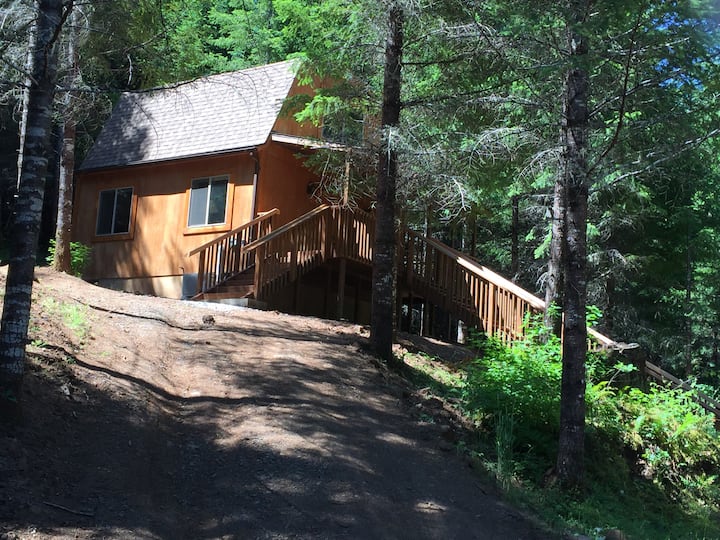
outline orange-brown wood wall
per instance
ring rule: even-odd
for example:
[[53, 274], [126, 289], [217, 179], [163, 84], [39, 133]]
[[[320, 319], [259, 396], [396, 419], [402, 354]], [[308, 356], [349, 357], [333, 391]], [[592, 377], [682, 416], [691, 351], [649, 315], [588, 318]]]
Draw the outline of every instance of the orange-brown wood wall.
[[314, 91], [309, 85], [299, 85], [296, 78], [288, 94], [289, 99], [277, 119], [273, 127], [274, 132], [290, 135], [318, 139], [320, 139], [322, 130], [321, 126], [315, 126], [310, 122], [298, 123], [293, 115], [301, 109], [301, 101], [296, 96], [304, 95], [309, 97], [313, 95]]
[[308, 193], [308, 183], [317, 182], [317, 176], [311, 171], [302, 165], [302, 158], [298, 159], [300, 148], [276, 143], [265, 145], [261, 148], [259, 154], [260, 171], [257, 192], [257, 212], [263, 212], [276, 208], [280, 209], [280, 214], [275, 222], [275, 226], [284, 224], [296, 218], [318, 206], [320, 202], [312, 198]]
[[[73, 224], [74, 240], [92, 246], [92, 261], [85, 274], [88, 279], [168, 276], [197, 271], [197, 257], [186, 258], [188, 251], [249, 220], [251, 212], [255, 161], [248, 153], [145, 165], [103, 171], [79, 173], [76, 189]], [[229, 175], [228, 205], [225, 226], [213, 229], [186, 229], [191, 179], [217, 175]], [[133, 187], [136, 200], [135, 218], [130, 240], [95, 236], [99, 191], [123, 187]]]
[[[173, 276], [197, 272], [198, 255], [188, 258], [187, 252], [250, 220], [253, 206], [253, 181], [257, 162], [259, 173], [256, 213], [278, 208], [280, 213], [275, 222], [276, 227], [291, 220], [316, 207], [319, 203], [307, 194], [307, 185], [317, 180], [315, 175], [303, 166], [297, 156], [298, 148], [269, 142], [258, 150], [230, 155], [183, 160], [100, 171], [79, 173], [75, 197], [73, 228], [73, 240], [92, 246], [92, 259], [84, 277], [93, 280], [121, 278], [125, 279]], [[228, 214], [223, 227], [187, 229], [189, 191], [192, 179], [217, 175], [229, 175]], [[133, 187], [136, 205], [130, 238], [108, 236], [96, 237], [95, 232], [99, 194], [104, 189]]]

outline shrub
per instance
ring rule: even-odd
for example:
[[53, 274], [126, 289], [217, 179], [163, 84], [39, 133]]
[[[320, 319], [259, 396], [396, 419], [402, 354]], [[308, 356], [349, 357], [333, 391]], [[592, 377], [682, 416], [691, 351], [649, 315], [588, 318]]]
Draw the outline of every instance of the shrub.
[[[540, 461], [535, 472], [541, 474], [555, 452], [559, 422], [560, 387], [562, 370], [559, 340], [554, 336], [545, 336], [544, 328], [531, 321], [526, 327], [526, 338], [509, 348], [493, 337], [480, 343], [481, 357], [467, 367], [467, 381], [462, 395], [463, 406], [476, 420], [499, 435], [503, 426], [512, 425], [512, 447], [504, 450], [523, 457], [525, 467], [533, 468], [536, 461]], [[528, 461], [528, 454], [533, 454], [532, 460]]]
[[717, 501], [720, 494], [716, 481], [720, 465], [720, 448], [714, 423], [714, 416], [700, 407], [692, 398], [692, 393], [681, 389], [668, 389], [652, 384], [647, 393], [633, 387], [618, 395], [618, 406], [627, 427], [623, 434], [623, 442], [637, 451], [642, 474], [665, 487], [673, 497], [692, 497], [697, 500]]
[[[70, 242], [70, 255], [71, 259], [70, 264], [70, 269], [72, 274], [78, 277], [82, 276], [83, 273], [90, 261], [91, 252], [92, 248], [79, 242]], [[56, 245], [56, 240], [51, 238], [46, 260], [48, 264], [52, 265], [55, 259]]]
[[[691, 392], [651, 385], [647, 392], [634, 388], [615, 388], [619, 376], [635, 370], [634, 366], [620, 363], [608, 364], [606, 356], [590, 354], [587, 362], [586, 415], [586, 432], [590, 446], [605, 449], [617, 456], [624, 453], [629, 460], [628, 467], [653, 482], [672, 498], [690, 498], [703, 504], [714, 505], [720, 498], [717, 477], [720, 470], [720, 447], [714, 425], [714, 416], [701, 408], [692, 398]], [[468, 366], [466, 384], [462, 393], [464, 409], [500, 439], [503, 426], [512, 425], [512, 448], [508, 447], [508, 439], [503, 437], [505, 454], [524, 462], [519, 467], [541, 473], [543, 467], [550, 466], [554, 458], [559, 427], [560, 392], [562, 372], [560, 340], [553, 336], [547, 336], [538, 321], [529, 321], [525, 339], [509, 348], [494, 338], [480, 343], [481, 357]], [[601, 461], [609, 461], [607, 454]]]

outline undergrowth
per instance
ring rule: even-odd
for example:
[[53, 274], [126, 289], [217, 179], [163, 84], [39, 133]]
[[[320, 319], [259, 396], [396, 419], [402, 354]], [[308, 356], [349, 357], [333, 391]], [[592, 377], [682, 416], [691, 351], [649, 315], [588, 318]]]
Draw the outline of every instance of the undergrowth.
[[631, 539], [686, 539], [720, 538], [719, 504], [720, 446], [713, 416], [694, 402], [689, 392], [650, 384], [644, 391], [623, 383], [635, 367], [600, 355], [590, 355], [587, 362], [586, 487], [582, 493], [566, 494], [547, 483], [557, 453], [561, 372], [560, 343], [556, 337], [543, 335], [542, 325], [528, 324], [526, 339], [508, 348], [495, 339], [478, 339], [479, 358], [462, 366], [451, 367], [418, 355], [405, 359], [414, 372], [412, 379], [442, 397], [449, 398], [474, 426], [475, 439], [464, 444], [496, 478], [509, 497], [534, 507], [547, 522], [558, 527], [580, 531], [592, 538], [602, 539], [608, 529], [620, 529]]
[[87, 309], [82, 305], [71, 303], [60, 302], [52, 298], [45, 298], [42, 303], [42, 308], [49, 313], [60, 317], [66, 327], [72, 331], [76, 338], [83, 342], [89, 333], [90, 325]]
[[[92, 248], [79, 242], [70, 242], [69, 253], [70, 251], [70, 270], [72, 275], [80, 278], [90, 262]], [[50, 240], [46, 261], [48, 265], [53, 265], [56, 253], [56, 241], [54, 238]]]

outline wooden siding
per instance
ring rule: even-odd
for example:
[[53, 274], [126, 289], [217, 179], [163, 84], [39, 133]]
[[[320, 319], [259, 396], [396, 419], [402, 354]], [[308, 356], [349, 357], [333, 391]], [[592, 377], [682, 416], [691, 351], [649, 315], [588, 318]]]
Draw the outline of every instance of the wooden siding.
[[[146, 277], [180, 275], [184, 272], [195, 272], [197, 262], [185, 257], [189, 251], [221, 233], [249, 220], [252, 203], [254, 160], [247, 154], [232, 155], [144, 165], [110, 170], [79, 173], [75, 197], [74, 240], [92, 246], [92, 261], [86, 273], [87, 279]], [[193, 178], [224, 174], [229, 176], [228, 206], [225, 226], [209, 229], [186, 230], [190, 183]], [[132, 186], [137, 199], [133, 238], [127, 240], [95, 236], [98, 197], [101, 190]]]
[[[248, 152], [79, 173], [75, 199], [75, 213], [73, 221], [73, 240], [92, 246], [92, 261], [84, 276], [90, 280], [151, 278], [197, 272], [197, 257], [187, 258], [187, 253], [250, 220], [253, 206], [253, 181], [258, 159], [259, 173], [256, 213], [279, 208], [276, 225], [282, 225], [314, 208], [318, 203], [307, 194], [307, 184], [316, 181], [316, 176], [304, 166], [297, 156], [300, 149], [288, 145], [269, 143], [252, 153]], [[229, 175], [228, 214], [222, 226], [188, 229], [187, 222], [190, 186], [192, 179], [218, 175]], [[98, 198], [101, 190], [133, 186], [135, 201], [133, 229], [127, 238], [95, 236]], [[142, 286], [142, 292], [160, 294], [154, 288]]]
[[301, 149], [287, 145], [277, 144], [265, 144], [259, 151], [259, 160], [260, 170], [258, 188], [256, 213], [269, 211], [276, 207], [281, 211], [274, 222], [275, 227], [285, 224], [315, 208], [319, 203], [308, 194], [308, 184], [317, 181], [317, 176], [304, 166], [298, 156]]

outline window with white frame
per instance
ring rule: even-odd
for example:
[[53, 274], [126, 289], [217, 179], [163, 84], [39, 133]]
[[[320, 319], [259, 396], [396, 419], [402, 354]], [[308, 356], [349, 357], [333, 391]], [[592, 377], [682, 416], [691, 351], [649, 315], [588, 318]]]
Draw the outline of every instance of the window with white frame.
[[101, 236], [121, 234], [125, 234], [129, 233], [130, 229], [133, 195], [133, 187], [122, 188], [105, 190], [101, 191], [99, 195], [98, 210], [96, 226], [96, 235]]
[[213, 177], [200, 178], [192, 180], [191, 187], [188, 217], [188, 227], [197, 227], [221, 224], [225, 223], [226, 214], [228, 183], [228, 176], [217, 176]]

